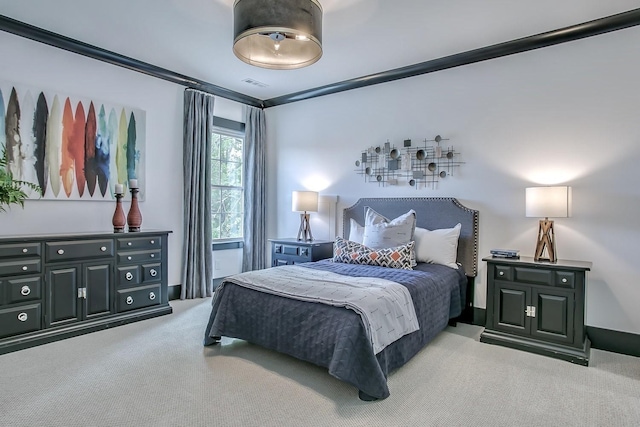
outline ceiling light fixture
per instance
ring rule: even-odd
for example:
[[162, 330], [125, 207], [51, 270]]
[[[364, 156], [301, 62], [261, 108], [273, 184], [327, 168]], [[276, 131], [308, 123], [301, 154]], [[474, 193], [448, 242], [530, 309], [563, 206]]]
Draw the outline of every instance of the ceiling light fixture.
[[234, 41], [233, 50], [235, 55], [245, 63], [264, 68], [281, 70], [302, 68], [310, 65], [318, 61], [322, 55], [322, 7], [318, 1], [310, 0], [236, 0], [233, 7], [234, 13]]

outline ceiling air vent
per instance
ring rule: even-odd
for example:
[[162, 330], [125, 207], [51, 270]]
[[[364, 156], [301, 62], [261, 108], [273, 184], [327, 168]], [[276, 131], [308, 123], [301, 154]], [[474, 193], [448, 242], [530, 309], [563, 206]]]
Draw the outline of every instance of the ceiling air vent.
[[251, 78], [247, 78], [241, 81], [258, 87], [264, 88], [270, 86], [266, 84]]

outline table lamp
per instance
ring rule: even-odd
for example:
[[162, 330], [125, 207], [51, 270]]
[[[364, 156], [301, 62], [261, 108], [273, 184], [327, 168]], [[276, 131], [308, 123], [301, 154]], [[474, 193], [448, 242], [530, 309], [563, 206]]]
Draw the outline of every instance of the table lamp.
[[[525, 201], [526, 209], [526, 217], [545, 217], [539, 221], [538, 238], [535, 251], [534, 261], [540, 261], [557, 262], [555, 235], [554, 234], [554, 221], [548, 218], [553, 217], [562, 218], [570, 216], [571, 198], [571, 188], [567, 186], [554, 186], [552, 187], [532, 187], [526, 188]], [[542, 256], [546, 248], [547, 253], [547, 257]]]
[[314, 240], [311, 231], [308, 212], [318, 212], [318, 193], [313, 191], [292, 191], [292, 211], [297, 212], [301, 212], [300, 216], [301, 220], [297, 240], [300, 241], [304, 240], [309, 241]]

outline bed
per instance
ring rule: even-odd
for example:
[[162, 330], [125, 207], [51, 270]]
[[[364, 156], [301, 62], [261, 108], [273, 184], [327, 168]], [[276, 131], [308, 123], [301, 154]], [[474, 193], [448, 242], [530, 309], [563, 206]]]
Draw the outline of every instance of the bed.
[[[356, 310], [309, 300], [294, 299], [279, 294], [238, 285], [230, 278], [216, 287], [209, 321], [205, 331], [204, 345], [218, 344], [222, 336], [237, 338], [325, 367], [331, 375], [356, 387], [362, 400], [378, 400], [390, 396], [386, 378], [394, 370], [402, 366], [450, 324], [469, 316], [472, 309], [474, 279], [477, 273], [478, 212], [463, 206], [455, 198], [362, 198], [343, 212], [343, 237], [350, 236], [352, 219], [358, 224], [365, 223], [365, 208], [370, 208], [388, 218], [396, 218], [412, 209], [416, 211], [416, 227], [432, 230], [449, 228], [461, 223], [457, 249], [457, 269], [437, 264], [420, 263], [412, 270], [367, 265], [347, 264], [327, 260], [303, 264], [293, 268], [316, 272], [320, 275], [340, 275], [356, 280], [389, 280], [402, 285], [410, 295], [419, 328], [386, 345], [379, 351], [374, 351], [369, 326]], [[274, 267], [266, 270], [273, 276], [286, 267]]]

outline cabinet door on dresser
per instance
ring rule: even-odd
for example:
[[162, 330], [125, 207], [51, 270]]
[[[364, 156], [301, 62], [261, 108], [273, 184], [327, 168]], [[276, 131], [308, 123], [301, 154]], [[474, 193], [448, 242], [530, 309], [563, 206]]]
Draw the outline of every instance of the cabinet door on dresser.
[[111, 314], [113, 310], [111, 295], [113, 263], [101, 264], [83, 264], [83, 286], [86, 290], [83, 294], [85, 319]]
[[48, 267], [46, 271], [47, 301], [46, 323], [48, 327], [61, 325], [95, 317], [107, 315], [111, 313], [113, 309], [111, 294], [113, 263], [96, 262], [68, 265], [57, 267]]
[[47, 327], [60, 325], [72, 322], [79, 321], [81, 317], [79, 299], [81, 296], [78, 291], [80, 288], [80, 265], [68, 266], [51, 268], [47, 268], [46, 273], [46, 292], [47, 296], [46, 325]]
[[505, 283], [495, 282], [494, 301], [493, 305], [494, 309], [493, 317], [494, 321], [492, 325], [494, 329], [519, 334], [529, 335], [530, 327], [530, 317], [527, 316], [527, 307], [531, 304], [529, 303], [530, 297], [529, 288], [510, 283]]
[[574, 293], [555, 289], [544, 289], [518, 285], [514, 283], [502, 283], [497, 281], [495, 285], [494, 304], [494, 329], [516, 334], [535, 337], [556, 342], [572, 344], [574, 340], [573, 326], [574, 312]]

